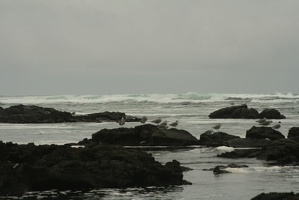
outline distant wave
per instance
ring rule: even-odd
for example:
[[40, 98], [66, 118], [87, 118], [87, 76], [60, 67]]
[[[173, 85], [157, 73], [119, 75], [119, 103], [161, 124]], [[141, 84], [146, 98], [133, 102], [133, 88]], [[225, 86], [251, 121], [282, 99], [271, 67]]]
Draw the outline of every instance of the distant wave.
[[189, 93], [177, 94], [131, 94], [109, 95], [66, 95], [44, 96], [0, 96], [0, 105], [23, 104], [49, 104], [72, 103], [78, 104], [101, 103], [119, 103], [117, 102], [126, 103], [130, 103], [134, 102], [139, 103], [146, 102], [151, 103], [190, 103], [213, 102], [231, 102], [229, 101], [238, 102], [258, 102], [269, 103], [273, 102], [277, 103], [282, 102], [299, 102], [299, 95], [295, 95], [291, 93], [284, 94], [280, 93], [272, 94], [222, 94], [212, 93], [204, 94], [200, 93], [188, 92]]

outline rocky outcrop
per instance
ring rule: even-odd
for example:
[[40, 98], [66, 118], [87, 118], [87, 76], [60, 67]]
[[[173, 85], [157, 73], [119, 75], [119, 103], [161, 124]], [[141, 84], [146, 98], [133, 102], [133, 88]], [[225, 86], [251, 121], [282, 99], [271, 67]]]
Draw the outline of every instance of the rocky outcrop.
[[297, 194], [296, 194], [292, 192], [284, 193], [280, 193], [272, 192], [270, 193], [262, 193], [251, 199], [252, 200], [299, 200], [299, 193]]
[[249, 107], [245, 104], [242, 104], [244, 105], [225, 107], [227, 108], [222, 108], [213, 112], [208, 116], [211, 118], [215, 118], [213, 119], [220, 118], [229, 118], [248, 119], [256, 119], [260, 118], [275, 119], [283, 119], [287, 118], [278, 111], [279, 110], [273, 109], [267, 109], [263, 110], [260, 114], [256, 109], [252, 108], [247, 108]]
[[289, 130], [287, 138], [291, 140], [293, 140], [297, 142], [299, 142], [299, 127], [293, 127]]
[[126, 121], [140, 121], [140, 119], [134, 117], [126, 116], [125, 113], [115, 112], [105, 112], [95, 113], [84, 115], [73, 115], [72, 113], [68, 112], [59, 111], [52, 108], [45, 108], [37, 106], [29, 105], [31, 106], [25, 105], [15, 105], [17, 106], [12, 106], [8, 108], [0, 110], [0, 122], [5, 123], [52, 123], [75, 122], [91, 122], [114, 121], [119, 121], [122, 117], [126, 118]]
[[270, 144], [271, 142], [272, 141], [263, 139], [245, 138], [235, 138], [230, 140], [229, 140], [225, 142], [225, 145], [230, 147], [239, 148], [257, 148], [264, 147]]
[[285, 138], [285, 136], [281, 133], [279, 131], [272, 129], [274, 128], [268, 127], [257, 127], [253, 126], [252, 128], [246, 131], [246, 138], [261, 139], [263, 139], [276, 140]]
[[232, 158], [256, 158], [268, 161], [272, 161], [278, 164], [284, 165], [287, 164], [299, 164], [299, 143], [296, 142], [292, 140], [286, 139], [279, 139], [281, 140], [277, 140], [273, 141], [268, 145], [260, 149], [235, 149], [235, 151], [231, 152], [229, 152], [218, 155], [219, 157]]
[[281, 164], [283, 164], [298, 163], [299, 159], [299, 145], [297, 142], [290, 140], [286, 139], [282, 139], [280, 140], [274, 141], [269, 145], [265, 148], [263, 150], [259, 156], [256, 157], [263, 160], [271, 161], [275, 161]]
[[264, 109], [260, 114], [260, 118], [273, 119], [284, 119], [287, 118], [278, 111], [279, 110], [274, 109]]
[[225, 142], [232, 139], [239, 138], [241, 137], [232, 135], [222, 132], [217, 132], [211, 133], [207, 132], [200, 135], [199, 143], [202, 145], [211, 146], [213, 147], [225, 145]]
[[174, 128], [169, 129], [159, 128], [157, 126], [150, 124], [144, 124], [146, 125], [137, 126], [133, 128], [125, 128], [107, 129], [103, 129], [96, 133], [92, 135], [92, 139], [88, 140], [83, 140], [78, 144], [93, 143], [103, 143], [117, 145], [140, 146], [157, 146], [161, 145], [172, 146], [179, 146], [194, 145], [198, 144], [198, 140], [192, 135], [188, 132], [183, 130], [179, 130]]
[[211, 118], [234, 118], [251, 119], [255, 119], [259, 118], [259, 114], [258, 111], [252, 108], [248, 108], [246, 104], [242, 104], [244, 105], [237, 106], [233, 106], [220, 109], [213, 112], [208, 116]]
[[54, 189], [63, 190], [79, 190], [99, 188], [113, 188], [134, 187], [157, 186], [180, 185], [186, 183], [183, 179], [182, 169], [179, 162], [174, 160], [163, 165], [156, 161], [151, 155], [139, 150], [127, 149], [118, 146], [102, 145], [88, 145], [83, 148], [73, 148], [69, 145], [57, 146], [59, 145], [47, 145], [35, 146], [34, 144], [20, 145], [0, 142], [0, 195], [23, 195], [25, 191], [41, 191]]

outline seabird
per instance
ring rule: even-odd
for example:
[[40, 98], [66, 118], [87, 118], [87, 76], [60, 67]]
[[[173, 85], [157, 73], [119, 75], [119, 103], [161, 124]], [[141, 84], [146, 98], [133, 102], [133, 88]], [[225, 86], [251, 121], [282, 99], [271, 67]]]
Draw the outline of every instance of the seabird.
[[165, 121], [159, 124], [158, 127], [163, 129], [167, 129], [168, 128], [167, 123], [168, 122], [166, 119]]
[[279, 129], [281, 126], [279, 121], [278, 124], [276, 124], [271, 128], [275, 129]]
[[140, 121], [141, 123], [145, 123], [147, 121], [147, 117], [143, 116], [145, 117], [142, 117]]
[[273, 122], [271, 120], [267, 120], [264, 122], [260, 123], [260, 125], [265, 126], [267, 126]]
[[213, 127], [214, 129], [219, 130], [221, 126], [220, 122], [219, 124], [217, 124], [214, 126]]
[[125, 118], [123, 116], [119, 122], [119, 126], [120, 124], [121, 126], [125, 124]]
[[264, 116], [264, 118], [258, 120], [255, 122], [262, 123], [263, 123], [267, 121], [267, 120]]
[[159, 118], [152, 121], [152, 122], [157, 124], [161, 123], [162, 120], [159, 116]]
[[178, 120], [176, 120], [176, 121], [168, 125], [175, 127], [178, 125]]

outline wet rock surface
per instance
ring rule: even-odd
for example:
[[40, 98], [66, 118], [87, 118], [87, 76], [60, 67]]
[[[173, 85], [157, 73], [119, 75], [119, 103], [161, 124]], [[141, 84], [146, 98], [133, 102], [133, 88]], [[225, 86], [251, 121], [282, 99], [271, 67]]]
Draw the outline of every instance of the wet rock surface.
[[261, 139], [263, 139], [276, 140], [285, 138], [283, 134], [278, 131], [273, 129], [274, 128], [268, 127], [259, 127], [253, 126], [252, 128], [246, 131], [246, 138]]
[[239, 138], [241, 137], [232, 135], [222, 132], [217, 132], [211, 133], [207, 132], [200, 135], [199, 143], [202, 145], [211, 146], [213, 147], [220, 146], [224, 145], [226, 141], [233, 139]]
[[261, 118], [274, 119], [283, 119], [287, 118], [278, 111], [279, 110], [273, 109], [264, 109], [260, 114], [256, 109], [252, 108], [247, 108], [249, 107], [245, 104], [241, 105], [228, 107], [219, 109], [213, 112], [209, 115], [209, 117], [215, 119], [224, 118], [229, 118], [248, 119], [257, 119]]
[[296, 194], [292, 192], [286, 193], [282, 193], [273, 192], [269, 193], [262, 193], [251, 199], [252, 200], [299, 200], [299, 194]]
[[179, 130], [174, 128], [169, 129], [159, 128], [155, 125], [149, 124], [142, 125], [131, 128], [127, 128], [121, 127], [123, 128], [109, 129], [104, 129], [92, 135], [92, 139], [79, 142], [79, 144], [92, 143], [103, 143], [116, 145], [133, 146], [158, 146], [162, 145], [171, 146], [176, 146], [197, 145], [199, 140], [192, 135], [188, 132], [183, 130]]
[[91, 122], [114, 121], [118, 121], [124, 117], [128, 122], [135, 121], [139, 121], [141, 120], [135, 117], [128, 116], [124, 113], [118, 112], [103, 112], [95, 113], [84, 115], [75, 115], [69, 112], [59, 111], [53, 108], [47, 108], [31, 105], [15, 105], [17, 106], [12, 106], [4, 109], [0, 109], [0, 122], [3, 123], [53, 123], [76, 122]]
[[251, 119], [255, 119], [259, 118], [259, 114], [258, 111], [252, 108], [248, 108], [246, 104], [242, 104], [244, 105], [237, 106], [233, 106], [220, 109], [213, 112], [208, 116], [211, 118], [236, 118]]
[[26, 191], [58, 189], [59, 190], [80, 190], [98, 188], [118, 188], [131, 187], [160, 186], [179, 185], [187, 183], [183, 178], [182, 169], [179, 162], [174, 160], [163, 165], [156, 161], [151, 155], [139, 150], [127, 149], [118, 146], [104, 145], [88, 145], [84, 148], [73, 148], [69, 145], [57, 146], [59, 145], [43, 145], [37, 146], [33, 144], [21, 145], [0, 142], [0, 195], [23, 195]]

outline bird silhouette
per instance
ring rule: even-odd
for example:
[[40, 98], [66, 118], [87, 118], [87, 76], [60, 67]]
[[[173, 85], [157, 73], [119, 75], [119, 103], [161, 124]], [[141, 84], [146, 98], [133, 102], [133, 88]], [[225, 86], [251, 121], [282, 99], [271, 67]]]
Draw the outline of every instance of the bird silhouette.
[[119, 121], [119, 125], [122, 126], [125, 124], [125, 118], [123, 116]]
[[141, 118], [140, 122], [144, 124], [147, 120], [147, 117], [145, 116]]
[[220, 129], [221, 125], [219, 122], [218, 125], [217, 123], [214, 127], [213, 125], [213, 129], [218, 130]]
[[162, 120], [159, 116], [159, 118], [152, 121], [150, 121], [157, 124], [161, 123]]
[[272, 127], [272, 128], [276, 130], [280, 128], [281, 126], [280, 122], [279, 122]]
[[176, 119], [176, 121], [168, 125], [171, 125], [169, 126], [176, 127], [178, 125], [178, 121]]
[[271, 120], [267, 120], [264, 122], [258, 123], [263, 126], [267, 126], [271, 124], [273, 122]]

